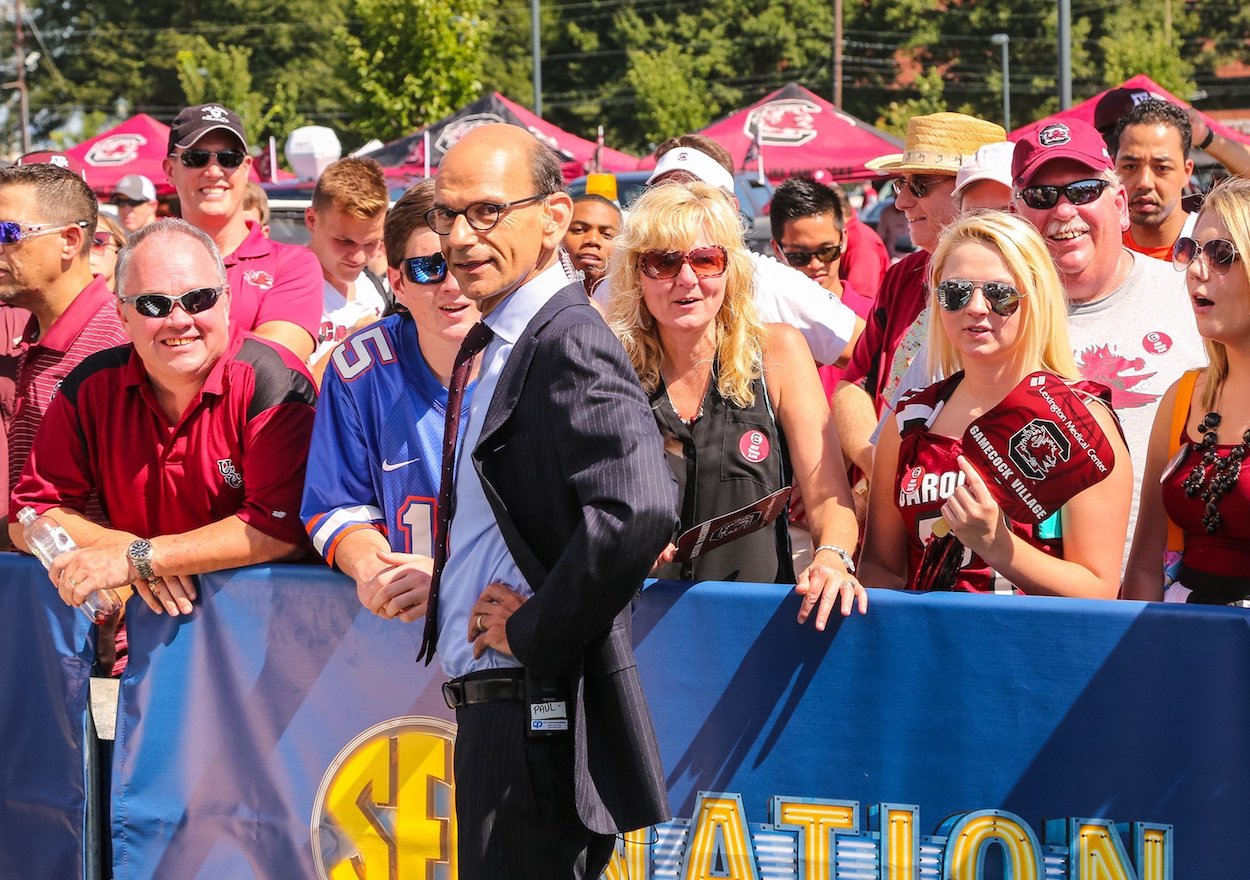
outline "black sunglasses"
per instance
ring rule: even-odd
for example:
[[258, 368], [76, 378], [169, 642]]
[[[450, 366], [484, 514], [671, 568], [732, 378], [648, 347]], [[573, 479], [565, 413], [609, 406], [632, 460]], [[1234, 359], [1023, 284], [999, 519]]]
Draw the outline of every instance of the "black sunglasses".
[[1226, 239], [1213, 239], [1201, 244], [1189, 237], [1181, 237], [1175, 243], [1172, 254], [1172, 261], [1175, 269], [1183, 271], [1198, 258], [1199, 254], [1204, 255], [1208, 268], [1215, 274], [1223, 275], [1229, 272], [1233, 264], [1240, 256], [1234, 244]]
[[146, 200], [138, 200], [132, 199], [122, 196], [115, 196], [110, 200], [113, 205], [118, 207], [125, 206], [133, 208], [146, 204]]
[[1014, 286], [1005, 283], [989, 281], [977, 282], [969, 280], [951, 279], [940, 283], [936, 290], [937, 299], [943, 309], [952, 312], [961, 310], [967, 306], [975, 290], [979, 288], [993, 312], [1002, 317], [1009, 317], [1017, 311], [1022, 296]]
[[1097, 200], [1110, 184], [1107, 180], [1091, 178], [1080, 180], [1064, 185], [1039, 185], [1023, 187], [1018, 194], [1028, 207], [1040, 210], [1050, 209], [1057, 205], [1061, 194], [1073, 205], [1084, 205]]
[[403, 260], [402, 264], [406, 277], [415, 284], [432, 284], [441, 282], [446, 278], [448, 266], [445, 259], [441, 253], [431, 255], [411, 257]]
[[183, 166], [190, 168], [204, 168], [213, 158], [223, 169], [235, 169], [242, 165], [247, 156], [244, 151], [236, 149], [213, 151], [198, 149], [188, 149], [177, 155]]
[[831, 263], [841, 256], [843, 246], [841, 242], [812, 251], [795, 250], [789, 251], [782, 249], [783, 255], [790, 266], [797, 268], [807, 266], [813, 257], [825, 264]]
[[172, 311], [175, 304], [180, 305], [189, 314], [197, 314], [212, 308], [218, 300], [224, 287], [205, 287], [190, 290], [178, 296], [151, 293], [119, 298], [122, 303], [133, 305], [138, 313], [146, 317], [161, 318], [168, 316]]

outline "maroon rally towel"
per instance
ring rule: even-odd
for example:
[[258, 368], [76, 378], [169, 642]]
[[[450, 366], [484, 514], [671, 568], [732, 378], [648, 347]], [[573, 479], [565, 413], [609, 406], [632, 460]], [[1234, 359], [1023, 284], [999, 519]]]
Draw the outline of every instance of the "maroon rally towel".
[[1101, 395], [1106, 390], [1094, 383], [1083, 382], [1073, 387], [1051, 373], [1040, 371], [1025, 377], [999, 404], [972, 422], [961, 440], [964, 455], [984, 479], [1003, 510], [1013, 521], [1041, 523], [1075, 495], [1106, 478], [1114, 466], [1114, 452], [1102, 429], [1081, 398]]
[[676, 541], [677, 551], [673, 561], [680, 562], [695, 558], [718, 547], [763, 528], [772, 523], [785, 508], [791, 493], [791, 487], [787, 486], [737, 510], [721, 515], [692, 527], [681, 534]]

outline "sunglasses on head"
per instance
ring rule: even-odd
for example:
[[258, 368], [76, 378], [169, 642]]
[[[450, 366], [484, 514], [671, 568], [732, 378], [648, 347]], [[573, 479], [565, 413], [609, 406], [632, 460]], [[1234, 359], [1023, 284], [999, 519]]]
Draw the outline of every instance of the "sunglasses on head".
[[1009, 317], [1017, 311], [1022, 296], [1014, 286], [1005, 283], [989, 281], [979, 282], [968, 280], [953, 279], [941, 282], [937, 287], [936, 293], [938, 302], [944, 310], [954, 312], [962, 310], [968, 305], [975, 290], [980, 289], [992, 312], [1002, 317]]
[[189, 314], [196, 314], [206, 311], [215, 305], [223, 291], [223, 287], [205, 287], [190, 290], [178, 296], [174, 296], [152, 293], [120, 298], [122, 303], [131, 304], [140, 315], [153, 318], [162, 318], [168, 316], [176, 304], [181, 306]]
[[1226, 239], [1213, 239], [1201, 244], [1189, 237], [1182, 237], [1176, 241], [1172, 254], [1173, 265], [1179, 271], [1183, 271], [1201, 255], [1204, 257], [1208, 268], [1216, 274], [1223, 275], [1229, 272], [1233, 264], [1240, 256], [1234, 244]]
[[68, 223], [48, 224], [25, 224], [15, 221], [0, 221], [0, 245], [12, 245], [28, 239], [37, 237], [72, 226], [78, 226], [85, 229], [88, 225], [87, 221], [81, 220]]
[[411, 257], [403, 260], [402, 265], [406, 277], [415, 284], [431, 284], [443, 282], [447, 274], [447, 264], [444, 257], [440, 252], [432, 255]]
[[724, 274], [727, 268], [728, 257], [725, 248], [718, 246], [704, 246], [685, 253], [678, 251], [649, 251], [642, 254], [639, 261], [639, 267], [646, 276], [653, 279], [672, 279], [680, 273], [683, 263], [688, 263], [696, 276], [700, 278], [717, 277]]
[[807, 266], [813, 257], [817, 258], [821, 263], [830, 264], [841, 256], [843, 244], [830, 245], [813, 251], [794, 250], [792, 251], [782, 250], [783, 255], [790, 266], [797, 268]]
[[1107, 180], [1091, 178], [1080, 180], [1064, 185], [1042, 185], [1026, 186], [1020, 190], [1019, 195], [1028, 207], [1040, 210], [1049, 209], [1057, 206], [1061, 194], [1065, 196], [1072, 205], [1085, 205], [1097, 200], [1110, 184]]
[[200, 149], [188, 149], [177, 155], [183, 166], [190, 168], [202, 168], [208, 165], [211, 160], [215, 160], [223, 169], [235, 169], [242, 165], [248, 154], [238, 149], [229, 149], [217, 151], [212, 151]]

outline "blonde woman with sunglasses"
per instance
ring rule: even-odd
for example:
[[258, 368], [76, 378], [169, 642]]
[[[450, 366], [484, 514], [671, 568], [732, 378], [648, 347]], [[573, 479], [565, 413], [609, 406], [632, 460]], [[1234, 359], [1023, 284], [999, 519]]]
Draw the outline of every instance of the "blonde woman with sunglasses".
[[[1117, 591], [1131, 496], [1131, 465], [1113, 413], [1100, 400], [1110, 399], [1106, 388], [1079, 379], [1068, 336], [1065, 295], [1044, 241], [1030, 224], [1012, 215], [994, 211], [965, 216], [942, 235], [930, 266], [930, 369], [950, 377], [901, 397], [893, 420], [882, 433], [875, 457], [861, 576], [870, 585], [899, 588], [1114, 598]], [[1032, 521], [1019, 517], [1017, 502], [1025, 503]]]
[[[811, 355], [799, 332], [790, 326], [761, 323], [753, 303], [753, 270], [733, 204], [719, 188], [697, 182], [653, 188], [636, 201], [617, 241], [607, 276], [611, 292], [607, 313], [648, 394], [679, 489], [682, 531], [757, 502], [796, 482], [804, 500], [816, 550], [812, 564], [799, 575], [796, 588], [803, 597], [798, 617], [800, 624], [813, 615], [820, 630], [836, 606], [843, 615], [866, 610], [867, 596], [853, 572], [856, 525], [839, 442]], [[675, 546], [664, 552], [656, 576], [692, 580], [795, 583], [784, 511], [768, 526], [735, 538], [689, 560], [674, 561]]]
[[[1207, 604], [1250, 605], [1250, 473], [1243, 469], [1243, 459], [1250, 450], [1250, 240], [1250, 179], [1232, 178], [1216, 187], [1206, 198], [1191, 235], [1177, 240], [1172, 255], [1174, 267], [1184, 272], [1195, 318], [1210, 363], [1206, 369], [1187, 373], [1167, 391], [1156, 413], [1143, 479], [1139, 514], [1124, 585], [1124, 598]], [[1164, 551], [1179, 555], [1164, 571]]]

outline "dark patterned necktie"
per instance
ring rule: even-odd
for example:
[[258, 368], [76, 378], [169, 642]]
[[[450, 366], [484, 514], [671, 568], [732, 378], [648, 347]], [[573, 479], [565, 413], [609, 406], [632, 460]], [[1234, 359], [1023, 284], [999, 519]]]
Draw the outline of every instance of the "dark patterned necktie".
[[424, 660], [427, 666], [434, 656], [438, 635], [438, 602], [440, 581], [447, 557], [449, 529], [453, 511], [455, 460], [459, 424], [465, 389], [468, 384], [474, 357], [483, 350], [494, 334], [488, 326], [479, 321], [466, 335], [455, 358], [446, 407], [440, 485], [438, 501], [432, 575], [422, 642], [416, 661]]

